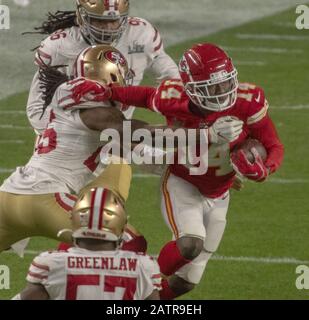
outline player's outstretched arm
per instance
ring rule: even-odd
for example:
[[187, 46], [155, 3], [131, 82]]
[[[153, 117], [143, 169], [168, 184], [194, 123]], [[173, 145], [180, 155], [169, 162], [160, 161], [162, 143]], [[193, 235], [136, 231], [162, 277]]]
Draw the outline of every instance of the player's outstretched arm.
[[133, 105], [137, 107], [150, 108], [152, 107], [153, 98], [156, 92], [156, 88], [151, 87], [135, 86], [126, 87], [110, 86], [106, 86], [94, 81], [85, 79], [81, 79], [80, 81], [76, 82], [76, 84], [72, 86], [71, 91], [71, 97], [75, 104], [78, 104], [82, 102], [89, 101], [104, 102], [108, 100], [116, 101], [126, 105]]

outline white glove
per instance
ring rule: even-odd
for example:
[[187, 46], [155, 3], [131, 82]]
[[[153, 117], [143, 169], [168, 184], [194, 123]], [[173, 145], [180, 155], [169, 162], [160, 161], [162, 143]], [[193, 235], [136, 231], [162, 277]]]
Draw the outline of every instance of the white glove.
[[215, 122], [210, 128], [209, 126], [209, 139], [210, 143], [218, 144], [222, 144], [229, 143], [234, 141], [238, 138], [242, 131], [243, 127], [243, 121], [242, 121], [237, 118], [230, 116], [226, 116], [224, 117], [218, 118]]

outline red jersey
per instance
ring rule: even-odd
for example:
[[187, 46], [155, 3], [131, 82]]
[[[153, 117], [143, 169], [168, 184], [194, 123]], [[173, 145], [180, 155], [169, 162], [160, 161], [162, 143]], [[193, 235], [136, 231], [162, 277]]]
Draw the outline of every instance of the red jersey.
[[244, 121], [243, 131], [237, 140], [232, 143], [220, 145], [214, 144], [209, 144], [208, 169], [207, 174], [201, 175], [190, 175], [188, 167], [177, 163], [170, 165], [170, 171], [175, 175], [182, 178], [197, 187], [202, 194], [207, 197], [214, 198], [220, 197], [232, 186], [235, 174], [234, 170], [230, 164], [230, 153], [236, 145], [240, 144], [249, 137], [259, 140], [265, 147], [268, 155], [265, 164], [272, 174], [280, 165], [283, 158], [283, 146], [280, 141], [273, 123], [270, 118], [267, 112], [268, 106], [263, 90], [253, 84], [241, 83], [238, 90], [236, 104], [231, 108], [221, 112], [208, 112], [205, 114], [192, 113], [194, 112], [193, 104], [185, 92], [184, 88], [180, 80], [169, 80], [162, 82], [158, 89], [144, 87], [113, 88], [113, 94], [112, 99], [125, 103], [148, 108], [165, 116], [168, 124], [169, 125], [181, 126], [185, 128], [199, 128], [212, 125], [219, 118], [225, 116], [232, 116]]

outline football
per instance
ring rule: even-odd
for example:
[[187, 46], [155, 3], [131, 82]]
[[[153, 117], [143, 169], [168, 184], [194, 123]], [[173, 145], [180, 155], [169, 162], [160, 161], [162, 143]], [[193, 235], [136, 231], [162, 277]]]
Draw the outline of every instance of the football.
[[246, 155], [248, 160], [252, 163], [254, 162], [254, 156], [252, 152], [251, 153], [251, 148], [255, 148], [261, 157], [264, 163], [267, 157], [267, 152], [265, 148], [261, 142], [255, 139], [248, 138], [248, 139], [243, 142], [235, 147], [232, 152], [234, 153], [238, 151], [239, 150], [243, 150]]

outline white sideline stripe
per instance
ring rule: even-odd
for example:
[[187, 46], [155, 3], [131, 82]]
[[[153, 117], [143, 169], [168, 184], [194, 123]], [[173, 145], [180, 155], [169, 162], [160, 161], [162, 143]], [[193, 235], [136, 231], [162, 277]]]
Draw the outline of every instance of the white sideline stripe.
[[[224, 261], [245, 262], [249, 262], [267, 264], [286, 264], [309, 265], [309, 259], [308, 261], [304, 260], [300, 260], [292, 257], [248, 257], [242, 256], [238, 257], [228, 256], [216, 255], [216, 254], [211, 257], [211, 260], [218, 261]], [[37, 255], [44, 251], [26, 250], [25, 249], [25, 254], [28, 255]], [[9, 254], [16, 254], [14, 251], [10, 250], [9, 251], [5, 251], [2, 253]], [[152, 256], [157, 258], [159, 256], [154, 254], [149, 254]]]
[[300, 54], [304, 52], [303, 50], [299, 49], [293, 49], [281, 48], [277, 48], [257, 47], [237, 47], [223, 46], [223, 49], [228, 51], [247, 52], [254, 52], [267, 53], [282, 54], [286, 53], [287, 54]]
[[309, 36], [301, 36], [291, 35], [271, 34], [248, 34], [238, 33], [234, 36], [239, 39], [243, 39], [248, 40], [252, 39], [259, 40], [277, 40], [296, 41], [309, 41]]
[[22, 144], [25, 142], [22, 140], [0, 140], [0, 144]]
[[0, 125], [0, 129], [6, 129], [21, 130], [32, 130], [34, 129], [29, 126], [22, 126], [6, 125]]

